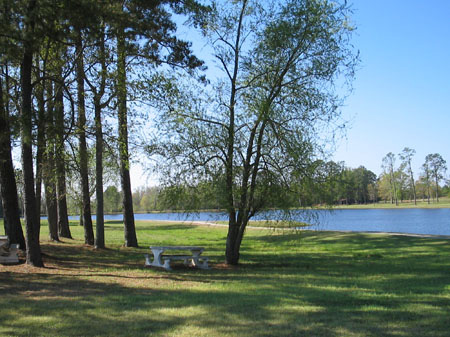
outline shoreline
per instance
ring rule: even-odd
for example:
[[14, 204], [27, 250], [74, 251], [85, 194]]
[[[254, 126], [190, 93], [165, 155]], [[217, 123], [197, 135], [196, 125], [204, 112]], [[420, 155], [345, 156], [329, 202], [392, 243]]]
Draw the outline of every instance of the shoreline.
[[[336, 233], [361, 234], [380, 235], [399, 236], [403, 236], [420, 238], [437, 239], [441, 239], [450, 240], [450, 235], [419, 234], [415, 233], [388, 232], [380, 231], [362, 231], [340, 230], [324, 230], [308, 229], [307, 227], [300, 229], [299, 228], [287, 227], [282, 228], [280, 227], [269, 227], [247, 226], [246, 228], [250, 229], [259, 230], [271, 230], [278, 231], [276, 230], [287, 231], [300, 231], [321, 232]], [[149, 222], [156, 223], [160, 222], [167, 223], [179, 223], [188, 225], [201, 226], [221, 227], [225, 228], [229, 225], [205, 221], [189, 221], [181, 220], [183, 221], [169, 220], [136, 220], [142, 222]]]

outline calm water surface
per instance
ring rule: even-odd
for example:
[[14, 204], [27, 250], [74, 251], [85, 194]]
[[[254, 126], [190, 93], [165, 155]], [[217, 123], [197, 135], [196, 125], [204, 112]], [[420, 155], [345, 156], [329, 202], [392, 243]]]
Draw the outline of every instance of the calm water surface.
[[[295, 211], [294, 216], [296, 220], [310, 223], [314, 223], [312, 229], [325, 230], [364, 231], [376, 231], [406, 233], [441, 235], [450, 235], [450, 209], [346, 209], [344, 210], [335, 210], [331, 211], [323, 210]], [[210, 221], [227, 220], [226, 214], [209, 212], [187, 214], [181, 213], [157, 213], [135, 214], [135, 220], [169, 220]], [[268, 212], [254, 219], [270, 219], [276, 218], [278, 212]], [[105, 220], [122, 220], [122, 214], [117, 215], [106, 215]], [[75, 219], [79, 217], [71, 217], [71, 219]]]

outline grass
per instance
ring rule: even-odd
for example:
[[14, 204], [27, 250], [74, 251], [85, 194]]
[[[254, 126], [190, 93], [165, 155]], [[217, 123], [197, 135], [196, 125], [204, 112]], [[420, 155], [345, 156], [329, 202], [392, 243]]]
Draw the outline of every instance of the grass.
[[[448, 240], [350, 233], [273, 231], [261, 229], [248, 230], [242, 246], [240, 267], [229, 267], [223, 264], [226, 228], [137, 221], [139, 248], [123, 248], [122, 223], [108, 222], [106, 226], [107, 250], [97, 250], [84, 246], [82, 227], [70, 226], [75, 239], [57, 243], [47, 242], [46, 226], [42, 228], [42, 246], [46, 268], [40, 269], [24, 265], [0, 266], [0, 336], [284, 336], [450, 336], [450, 246]], [[143, 254], [148, 251], [148, 245], [183, 244], [206, 246], [205, 254], [211, 257], [212, 270], [199, 270], [180, 266], [172, 271], [144, 268]]]

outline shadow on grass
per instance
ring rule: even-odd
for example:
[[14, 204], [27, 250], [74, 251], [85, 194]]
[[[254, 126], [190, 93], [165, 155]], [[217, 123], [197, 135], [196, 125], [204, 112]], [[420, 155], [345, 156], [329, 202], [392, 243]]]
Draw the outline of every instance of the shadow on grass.
[[105, 220], [104, 222], [105, 226], [107, 224], [123, 224], [123, 220]]
[[[164, 230], [168, 231], [185, 230], [194, 229], [198, 228], [198, 226], [187, 224], [167, 224], [165, 225], [164, 226]], [[142, 224], [139, 224], [139, 231], [159, 231], [161, 230], [161, 226], [149, 224], [148, 225], [144, 224], [140, 223]], [[123, 231], [123, 227], [121, 226], [107, 226], [108, 230], [115, 231]], [[119, 224], [123, 224], [123, 221], [114, 221], [108, 222], [110, 221], [104, 223], [106, 224], [115, 225]]]
[[[284, 235], [250, 236], [242, 252], [242, 266], [217, 268], [208, 271], [180, 268], [172, 272], [156, 269], [142, 269], [143, 260], [140, 249], [124, 250], [119, 249], [93, 250], [86, 247], [47, 244], [43, 248], [48, 260], [58, 270], [82, 270], [77, 275], [56, 275], [43, 272], [36, 274], [0, 272], [0, 335], [90, 336], [101, 335], [126, 336], [173, 335], [290, 336], [304, 335], [325, 336], [395, 336], [448, 336], [449, 316], [449, 242], [400, 237], [371, 237], [363, 241], [355, 234], [342, 236], [313, 233], [305, 235], [300, 243], [302, 251], [295, 244], [297, 236]], [[266, 250], [253, 248], [260, 243], [269, 243], [274, 247]], [[313, 251], [315, 247], [326, 242], [325, 249]], [[379, 256], [365, 253], [374, 249]]]

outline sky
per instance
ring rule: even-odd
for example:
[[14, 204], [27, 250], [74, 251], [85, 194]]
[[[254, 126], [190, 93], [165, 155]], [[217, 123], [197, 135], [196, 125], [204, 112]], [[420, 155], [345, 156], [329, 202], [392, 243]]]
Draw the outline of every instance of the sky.
[[[364, 166], [378, 175], [382, 172], [381, 165], [383, 157], [390, 152], [398, 155], [406, 146], [417, 151], [413, 159], [413, 170], [417, 176], [427, 154], [438, 153], [450, 164], [450, 144], [449, 140], [450, 114], [450, 0], [353, 0], [352, 4], [353, 12], [351, 19], [356, 27], [352, 42], [359, 51], [361, 60], [353, 85], [353, 90], [342, 109], [343, 117], [350, 121], [345, 137], [337, 143], [337, 149], [332, 159], [336, 161], [344, 161], [347, 167], [354, 168]], [[155, 184], [154, 180], [147, 177], [139, 167], [135, 166], [132, 170], [132, 184], [134, 190], [137, 186]], [[206, 50], [194, 44], [202, 54]]]
[[400, 153], [405, 146], [416, 150], [416, 154], [413, 160], [413, 168], [418, 173], [426, 155], [430, 153], [439, 153], [450, 164], [449, 128], [450, 124], [450, 0], [404, 0], [376, 1], [360, 0], [353, 2], [353, 20], [357, 28], [353, 41], [354, 46], [360, 51], [361, 63], [353, 84], [354, 90], [343, 108], [343, 115], [352, 121], [344, 139], [340, 143], [334, 157], [335, 161], [344, 161], [348, 167], [364, 166], [378, 175], [381, 171], [381, 160], [389, 152]]

